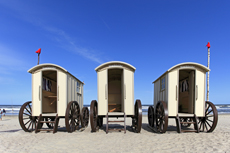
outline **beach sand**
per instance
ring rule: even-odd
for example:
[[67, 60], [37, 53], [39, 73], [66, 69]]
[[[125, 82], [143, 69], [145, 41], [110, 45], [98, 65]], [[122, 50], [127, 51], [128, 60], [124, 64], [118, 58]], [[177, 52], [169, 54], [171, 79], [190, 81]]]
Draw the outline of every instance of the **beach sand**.
[[113, 132], [106, 134], [105, 129], [105, 118], [103, 129], [100, 129], [99, 132], [91, 133], [91, 129], [90, 124], [85, 130], [81, 132], [78, 131], [71, 133], [66, 132], [65, 128], [64, 119], [60, 119], [59, 126], [57, 133], [42, 132], [35, 134], [35, 132], [29, 133], [22, 130], [19, 124], [17, 116], [3, 116], [3, 120], [0, 123], [0, 148], [1, 152], [23, 152], [35, 153], [46, 152], [50, 153], [77, 152], [149, 152], [213, 152], [230, 152], [230, 115], [219, 115], [218, 123], [216, 129], [211, 133], [177, 133], [175, 119], [169, 119], [169, 126], [166, 133], [162, 134], [154, 133], [148, 126], [147, 116], [143, 116], [141, 133], [134, 133], [131, 129], [131, 118], [127, 118], [127, 131], [125, 135], [124, 132]]

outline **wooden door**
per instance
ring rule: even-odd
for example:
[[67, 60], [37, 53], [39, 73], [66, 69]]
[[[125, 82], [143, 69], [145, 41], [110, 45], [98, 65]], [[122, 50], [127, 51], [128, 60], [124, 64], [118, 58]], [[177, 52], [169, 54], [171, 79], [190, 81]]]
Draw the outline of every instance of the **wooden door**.
[[34, 116], [38, 116], [40, 115], [42, 110], [41, 111], [42, 93], [42, 74], [41, 72], [43, 71], [38, 71], [40, 72], [36, 72], [32, 74], [32, 115]]
[[108, 75], [108, 70], [106, 69], [97, 73], [97, 82], [98, 90], [97, 88], [98, 92], [98, 115], [106, 115], [108, 111], [108, 77], [107, 79]]
[[124, 69], [123, 74], [123, 78], [124, 82], [123, 87], [124, 85], [124, 111], [126, 114], [127, 115], [134, 115], [134, 73], [131, 71]]
[[191, 71], [189, 75], [189, 102], [188, 109], [188, 113], [194, 113], [194, 98], [195, 100], [194, 95], [195, 88], [194, 90], [195, 84], [195, 71]]
[[204, 116], [205, 102], [205, 79], [206, 73], [202, 72], [203, 71], [196, 70], [195, 75], [195, 114], [198, 116]]

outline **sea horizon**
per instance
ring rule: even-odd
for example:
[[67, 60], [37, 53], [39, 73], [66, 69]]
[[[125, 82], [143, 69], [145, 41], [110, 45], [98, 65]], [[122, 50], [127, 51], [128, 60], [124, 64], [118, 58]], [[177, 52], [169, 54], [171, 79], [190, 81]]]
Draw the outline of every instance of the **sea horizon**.
[[[19, 111], [22, 105], [0, 105], [0, 109], [2, 110], [5, 109], [6, 111], [6, 115], [12, 115], [10, 116], [17, 115], [19, 114]], [[218, 114], [230, 114], [230, 104], [215, 104], [215, 106], [218, 112]], [[150, 106], [154, 106], [150, 104], [149, 105], [147, 104], [143, 104], [142, 107], [142, 111], [143, 113], [141, 114], [146, 115], [148, 114], [148, 107]], [[83, 105], [84, 107], [88, 107], [89, 111], [90, 109], [90, 105]]]

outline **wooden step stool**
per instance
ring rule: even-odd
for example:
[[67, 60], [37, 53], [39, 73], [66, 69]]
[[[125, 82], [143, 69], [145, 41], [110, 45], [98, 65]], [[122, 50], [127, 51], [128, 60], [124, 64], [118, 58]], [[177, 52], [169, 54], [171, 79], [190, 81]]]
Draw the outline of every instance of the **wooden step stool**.
[[[106, 124], [106, 133], [107, 135], [108, 131], [124, 131], [125, 134], [126, 132], [126, 117], [125, 112], [108, 112], [106, 116], [107, 121]], [[114, 129], [109, 129], [108, 126], [109, 123], [118, 123], [119, 122], [124, 122], [124, 128], [122, 129], [116, 129], [112, 128]], [[109, 120], [109, 116], [111, 119], [113, 116], [113, 118], [117, 116], [121, 116], [120, 115], [124, 116], [124, 120]]]

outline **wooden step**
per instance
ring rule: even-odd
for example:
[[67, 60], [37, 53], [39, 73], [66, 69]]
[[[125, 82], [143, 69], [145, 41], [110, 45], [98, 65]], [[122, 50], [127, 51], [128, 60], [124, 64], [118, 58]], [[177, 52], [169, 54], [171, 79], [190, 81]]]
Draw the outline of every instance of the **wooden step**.
[[53, 131], [53, 129], [38, 129], [38, 131]]
[[[126, 132], [126, 121], [125, 123], [126, 117], [125, 112], [123, 113], [119, 112], [118, 114], [117, 112], [115, 116], [115, 113], [107, 113], [106, 118], [107, 119], [106, 126], [106, 133], [107, 135], [108, 131], [124, 131], [125, 134]], [[116, 128], [110, 129], [112, 128], [109, 129], [108, 127], [109, 123], [113, 122], [112, 123], [124, 122], [124, 128], [123, 129], [119, 128], [118, 128], [114, 129]], [[109, 117], [118, 117], [116, 118], [121, 117], [123, 117], [124, 115], [124, 120], [109, 120]]]
[[40, 121], [40, 123], [55, 123], [55, 121]]
[[[195, 114], [191, 117], [190, 117], [192, 121], [188, 122], [180, 122], [180, 119], [188, 116], [181, 116], [177, 115], [176, 117], [177, 131], [178, 133], [185, 132], [195, 132], [199, 133], [198, 123], [197, 122], [197, 118]], [[193, 124], [194, 126], [194, 130], [182, 130], [181, 128], [181, 124]]]
[[120, 120], [118, 121], [107, 121], [110, 122], [124, 122], [124, 120]]
[[[35, 129], [35, 133], [42, 131], [53, 131], [54, 134], [55, 132], [56, 134], [58, 125], [59, 119], [58, 114], [56, 114], [56, 116], [54, 120], [55, 121], [42, 121], [43, 118], [41, 113], [38, 118], [38, 121]], [[53, 129], [40, 129], [42, 128], [41, 125], [43, 123], [53, 123]]]
[[179, 122], [182, 124], [187, 124], [185, 123], [189, 124], [193, 124], [197, 122]]
[[181, 130], [181, 132], [197, 132], [197, 130]]
[[108, 129], [108, 131], [125, 131], [125, 129], [110, 129], [112, 128]]

